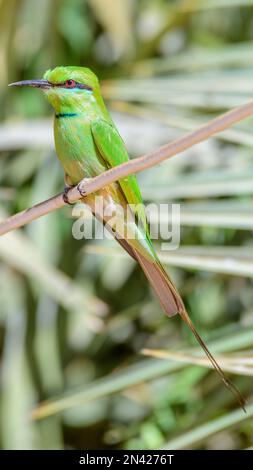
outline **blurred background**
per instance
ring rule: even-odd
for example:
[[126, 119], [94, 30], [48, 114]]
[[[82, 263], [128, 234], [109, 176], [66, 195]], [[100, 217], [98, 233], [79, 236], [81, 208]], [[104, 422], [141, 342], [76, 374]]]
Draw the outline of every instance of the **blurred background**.
[[[168, 319], [162, 312], [138, 266], [112, 241], [74, 240], [71, 233], [73, 221], [70, 206], [55, 212], [1, 239], [0, 246], [0, 349], [1, 356], [0, 407], [0, 442], [3, 449], [157, 449], [161, 448], [244, 449], [252, 446], [253, 306], [252, 279], [253, 275], [252, 212], [253, 178], [253, 139], [251, 119], [138, 176], [145, 202], [181, 202], [181, 248], [175, 252], [162, 252], [161, 258], [180, 291], [199, 331], [234, 382], [248, 399], [248, 414], [244, 414], [232, 396], [206, 362], [201, 367], [197, 364], [202, 353], [180, 318]], [[63, 172], [55, 156], [52, 127], [52, 112], [39, 90], [6, 88], [8, 83], [22, 79], [41, 78], [46, 70], [57, 65], [79, 65], [91, 67], [100, 77], [104, 96], [131, 155], [138, 156], [178, 137], [224, 111], [253, 98], [253, 0], [37, 0], [0, 0], [0, 7], [0, 140], [1, 218], [26, 208], [63, 190]], [[143, 356], [143, 348], [159, 350], [164, 359]]]

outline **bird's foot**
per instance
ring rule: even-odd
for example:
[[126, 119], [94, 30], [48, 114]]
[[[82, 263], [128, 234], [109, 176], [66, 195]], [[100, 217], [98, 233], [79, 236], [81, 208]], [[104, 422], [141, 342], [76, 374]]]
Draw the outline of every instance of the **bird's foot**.
[[66, 204], [70, 205], [74, 205], [76, 203], [71, 203], [69, 200], [68, 195], [69, 191], [75, 186], [71, 186], [67, 185], [69, 186], [65, 186], [63, 194], [63, 199]]
[[81, 197], [85, 197], [86, 196], [86, 192], [83, 187], [83, 183], [91, 181], [90, 180], [90, 178], [86, 178], [81, 181], [83, 182], [81, 182], [77, 185], [77, 189]]

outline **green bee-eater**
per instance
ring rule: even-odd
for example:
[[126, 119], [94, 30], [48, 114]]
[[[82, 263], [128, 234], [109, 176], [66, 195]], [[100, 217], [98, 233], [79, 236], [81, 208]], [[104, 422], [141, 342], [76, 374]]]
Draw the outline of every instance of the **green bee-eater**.
[[[95, 74], [88, 68], [69, 66], [61, 66], [46, 72], [42, 80], [27, 80], [11, 84], [11, 86], [30, 86], [42, 89], [47, 99], [55, 111], [54, 132], [56, 152], [65, 172], [65, 182], [68, 187], [76, 185], [84, 178], [92, 178], [119, 164], [126, 162], [129, 158], [127, 150], [105, 105], [101, 94], [98, 80]], [[108, 222], [104, 210], [100, 213], [95, 213], [95, 195], [103, 196], [103, 209], [113, 206], [120, 206], [122, 210], [122, 216], [121, 233], [117, 233], [115, 226], [109, 225], [116, 238], [123, 247], [140, 265], [158, 297], [163, 309], [169, 317], [178, 313], [189, 326], [215, 368], [221, 376], [226, 385], [230, 387], [238, 396], [243, 407], [244, 401], [240, 394], [225, 376], [218, 364], [200, 337], [190, 319], [179, 294], [160, 262], [152, 245], [150, 237], [140, 190], [135, 176], [131, 175], [102, 189], [98, 193], [89, 195], [83, 199], [90, 206], [93, 213], [104, 223]], [[127, 236], [125, 217], [130, 204], [135, 223], [131, 223], [130, 236]], [[64, 197], [67, 203], [67, 190]]]

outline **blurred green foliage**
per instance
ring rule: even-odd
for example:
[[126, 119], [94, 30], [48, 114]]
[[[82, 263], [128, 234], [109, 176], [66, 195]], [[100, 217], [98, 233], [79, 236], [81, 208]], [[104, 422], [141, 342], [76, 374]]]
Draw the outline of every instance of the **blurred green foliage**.
[[[71, 231], [72, 223], [71, 208], [65, 208], [34, 222], [22, 230], [3, 237], [0, 243], [0, 342], [1, 358], [0, 419], [1, 447], [5, 449], [111, 448], [144, 449], [163, 448], [243, 449], [252, 446], [252, 397], [253, 297], [252, 205], [253, 183], [252, 156], [252, 118], [169, 161], [138, 176], [145, 200], [149, 202], [181, 202], [181, 249], [160, 254], [174, 279], [199, 330], [214, 352], [239, 358], [228, 370], [235, 373], [233, 380], [249, 399], [248, 414], [244, 416], [229, 392], [210, 369], [170, 359], [142, 358], [141, 349], [148, 348], [183, 352], [186, 356], [196, 345], [191, 335], [177, 318], [170, 320], [163, 314], [139, 268], [113, 242], [74, 240]], [[89, 66], [99, 75], [107, 103], [132, 155], [139, 155], [173, 139], [194, 128], [212, 116], [253, 98], [253, 1], [249, 0], [60, 0], [0, 0], [0, 77], [1, 117], [0, 138], [1, 218], [5, 217], [53, 195], [63, 189], [63, 173], [54, 154], [52, 138], [52, 114], [39, 91], [28, 89], [7, 89], [7, 83], [21, 79], [40, 78], [46, 69], [60, 64]]]

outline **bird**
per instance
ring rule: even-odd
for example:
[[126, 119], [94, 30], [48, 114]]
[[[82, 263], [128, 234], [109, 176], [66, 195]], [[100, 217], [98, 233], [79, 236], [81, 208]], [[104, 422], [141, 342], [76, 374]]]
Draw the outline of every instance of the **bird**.
[[[99, 175], [108, 170], [129, 160], [128, 151], [106, 106], [103, 99], [98, 78], [89, 68], [74, 66], [58, 66], [44, 73], [43, 79], [24, 80], [8, 85], [19, 87], [27, 86], [41, 89], [49, 103], [54, 109], [54, 136], [56, 153], [64, 170], [65, 180], [64, 201], [68, 202], [68, 192], [72, 186], [77, 186], [84, 201], [90, 208], [93, 214], [101, 221], [133, 259], [138, 262], [157, 296], [164, 311], [170, 318], [178, 313], [190, 329], [224, 383], [234, 393], [241, 407], [245, 410], [245, 399], [224, 373], [216, 360], [197, 331], [186, 309], [182, 299], [177, 289], [162, 265], [152, 243], [140, 189], [135, 175], [130, 175], [106, 186], [95, 193], [85, 196], [78, 185], [85, 178], [89, 179]], [[102, 198], [102, 207], [97, 211], [96, 202], [96, 197]], [[127, 215], [132, 214], [131, 224]], [[116, 215], [111, 223], [111, 214]]]

